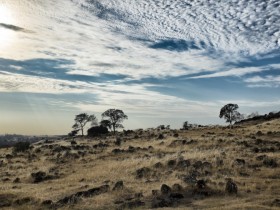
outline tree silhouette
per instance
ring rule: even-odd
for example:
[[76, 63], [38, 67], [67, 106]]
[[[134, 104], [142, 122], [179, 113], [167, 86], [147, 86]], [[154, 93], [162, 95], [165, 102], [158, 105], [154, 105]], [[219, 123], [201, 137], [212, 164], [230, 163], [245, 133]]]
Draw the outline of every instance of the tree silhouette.
[[81, 131], [82, 132], [82, 136], [84, 136], [84, 128], [88, 122], [91, 122], [93, 126], [94, 125], [97, 124], [97, 118], [93, 115], [89, 115], [86, 113], [82, 113], [78, 115], [76, 115], [75, 120], [74, 118], [75, 124], [71, 127], [74, 129], [78, 131]]
[[226, 122], [229, 122], [231, 126], [233, 121], [234, 122], [235, 122], [241, 119], [240, 118], [241, 114], [236, 110], [240, 107], [236, 104], [230, 104], [232, 103], [228, 104], [221, 108], [219, 117], [222, 118], [226, 119]]
[[102, 127], [106, 127], [106, 128], [111, 130], [112, 126], [111, 125], [111, 121], [109, 120], [103, 120], [100, 122], [100, 125], [104, 126]]
[[[104, 120], [104, 119], [109, 121], [110, 122], [109, 126], [113, 128], [113, 131], [115, 135], [115, 130], [118, 128], [123, 128], [123, 125], [121, 123], [124, 121], [122, 120], [128, 119], [127, 115], [125, 115], [123, 111], [118, 109], [109, 109], [103, 113], [102, 116], [103, 122]], [[107, 121], [106, 123], [108, 123]]]
[[190, 126], [188, 122], [189, 121], [185, 121], [183, 124], [183, 128], [184, 130], [188, 130]]

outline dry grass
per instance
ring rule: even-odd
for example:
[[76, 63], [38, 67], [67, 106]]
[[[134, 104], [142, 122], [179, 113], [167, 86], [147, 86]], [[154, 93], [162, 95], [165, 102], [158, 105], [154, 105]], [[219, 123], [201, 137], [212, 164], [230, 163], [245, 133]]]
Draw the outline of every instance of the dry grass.
[[[76, 139], [77, 143], [86, 147], [81, 149], [75, 149], [71, 147], [70, 140], [63, 140], [48, 144], [42, 143], [34, 144], [34, 148], [28, 153], [14, 155], [10, 160], [6, 158], [6, 154], [12, 154], [12, 149], [0, 149], [0, 160], [4, 160], [0, 168], [0, 207], [3, 199], [10, 200], [10, 205], [2, 206], [3, 209], [39, 209], [58, 208], [53, 206], [41, 206], [42, 201], [49, 200], [55, 202], [71, 194], [106, 184], [110, 185], [111, 190], [107, 193], [97, 196], [81, 198], [77, 203], [61, 205], [58, 209], [114, 209], [121, 206], [115, 202], [138, 193], [143, 193], [142, 200], [146, 205], [134, 209], [150, 209], [152, 199], [152, 190], [159, 190], [162, 184], [172, 185], [177, 183], [183, 186], [185, 191], [193, 191], [193, 186], [185, 182], [182, 178], [195, 170], [200, 172], [199, 179], [203, 179], [211, 189], [222, 192], [216, 195], [200, 198], [188, 197], [177, 203], [170, 209], [279, 209], [279, 204], [275, 200], [280, 198], [280, 176], [279, 163], [280, 155], [279, 151], [280, 147], [280, 120], [275, 120], [255, 125], [250, 124], [229, 129], [224, 127], [202, 128], [186, 131], [144, 131], [142, 134], [138, 133], [139, 138], [135, 139], [135, 134], [122, 137], [125, 141], [121, 146], [115, 146], [113, 137], [98, 140], [86, 139]], [[39, 183], [34, 183], [30, 173], [41, 171], [51, 174], [50, 169], [57, 171], [58, 176], [53, 179], [43, 181]], [[238, 187], [238, 194], [229, 196], [224, 193], [226, 178], [232, 178]], [[167, 167], [168, 160], [182, 160], [190, 160], [191, 166], [183, 168]], [[265, 155], [269, 158], [278, 160], [278, 166], [273, 168], [264, 165], [262, 160], [257, 160], [256, 156]], [[84, 152], [84, 156], [80, 153], [78, 158], [74, 158], [65, 151], [54, 152], [54, 148], [60, 145], [73, 149], [69, 153]], [[207, 169], [209, 173], [205, 174], [205, 169], [194, 169], [193, 164], [198, 161], [209, 162], [212, 167]], [[136, 170], [144, 167], [150, 168], [152, 174], [136, 179]], [[125, 188], [119, 191], [111, 191], [114, 185], [118, 180], [123, 180]], [[255, 153], [254, 147], [262, 148], [273, 147], [275, 151], [262, 151]], [[108, 147], [94, 149], [92, 146], [100, 142], [107, 143]], [[129, 146], [146, 148], [128, 152]], [[16, 200], [30, 197], [29, 201], [18, 204]], [[158, 133], [164, 133], [165, 137], [163, 140], [157, 140]], [[115, 154], [111, 150], [118, 149], [127, 151]], [[245, 161], [245, 165], [236, 163], [237, 158]], [[159, 162], [164, 166], [157, 169], [153, 166]], [[20, 183], [14, 183], [13, 180], [20, 177]], [[256, 140], [261, 138], [262, 142], [258, 145]], [[178, 133], [179, 137], [173, 137], [173, 133]], [[53, 148], [48, 148], [44, 145], [53, 145]], [[220, 165], [216, 162], [220, 160], [224, 162]], [[182, 144], [182, 140], [188, 143]], [[35, 151], [40, 148], [40, 152]], [[258, 135], [259, 130], [262, 134]], [[248, 143], [247, 147], [244, 142]]]

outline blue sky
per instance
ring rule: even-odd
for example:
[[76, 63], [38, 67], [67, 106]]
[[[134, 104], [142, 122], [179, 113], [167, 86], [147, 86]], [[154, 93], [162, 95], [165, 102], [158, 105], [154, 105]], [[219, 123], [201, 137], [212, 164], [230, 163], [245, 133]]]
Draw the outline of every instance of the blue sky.
[[50, 0], [0, 0], [0, 133], [45, 134], [64, 134], [69, 132], [75, 115], [84, 112], [96, 115], [100, 121], [101, 113], [110, 108], [120, 108], [128, 115], [128, 119], [124, 124], [127, 129], [154, 127], [161, 124], [170, 124], [172, 128], [179, 128], [184, 121], [203, 124], [221, 124], [225, 122], [218, 118], [220, 108], [227, 103], [238, 103], [240, 113], [249, 114], [253, 112], [266, 113], [272, 111], [279, 111], [280, 103], [279, 91], [280, 87], [280, 6], [277, 0], [263, 1], [259, 0], [217, 1], [155, 0], [64, 0], [60, 1]]

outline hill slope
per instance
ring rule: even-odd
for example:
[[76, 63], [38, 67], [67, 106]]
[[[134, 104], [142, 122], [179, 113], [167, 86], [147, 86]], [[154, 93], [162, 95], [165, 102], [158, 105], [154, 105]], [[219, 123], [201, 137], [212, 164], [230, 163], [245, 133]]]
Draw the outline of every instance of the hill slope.
[[170, 130], [138, 130], [121, 136], [121, 145], [116, 145], [115, 136], [97, 139], [78, 138], [71, 143], [72, 139], [67, 139], [51, 142], [40, 142], [33, 144], [33, 148], [29, 152], [13, 154], [11, 148], [0, 150], [0, 172], [1, 176], [0, 185], [0, 208], [7, 209], [129, 209], [133, 208], [144, 209], [164, 207], [168, 209], [279, 209], [280, 179], [279, 161], [280, 157], [280, 119], [275, 119], [255, 124], [241, 124], [230, 129], [224, 127], [200, 128], [186, 131]]

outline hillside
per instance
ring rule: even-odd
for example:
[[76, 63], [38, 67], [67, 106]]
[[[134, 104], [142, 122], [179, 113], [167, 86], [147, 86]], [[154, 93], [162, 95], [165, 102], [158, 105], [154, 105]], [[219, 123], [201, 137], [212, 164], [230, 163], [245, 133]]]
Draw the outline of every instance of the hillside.
[[16, 154], [12, 153], [12, 148], [0, 149], [0, 208], [5, 209], [146, 209], [156, 208], [175, 209], [279, 209], [280, 205], [280, 119], [273, 119], [250, 124], [246, 123], [237, 125], [230, 129], [226, 127], [206, 127], [189, 130], [138, 130], [119, 136], [120, 142], [114, 136], [92, 139], [78, 137], [75, 140], [68, 138], [62, 140], [52, 141], [42, 141], [35, 143], [30, 151]]

